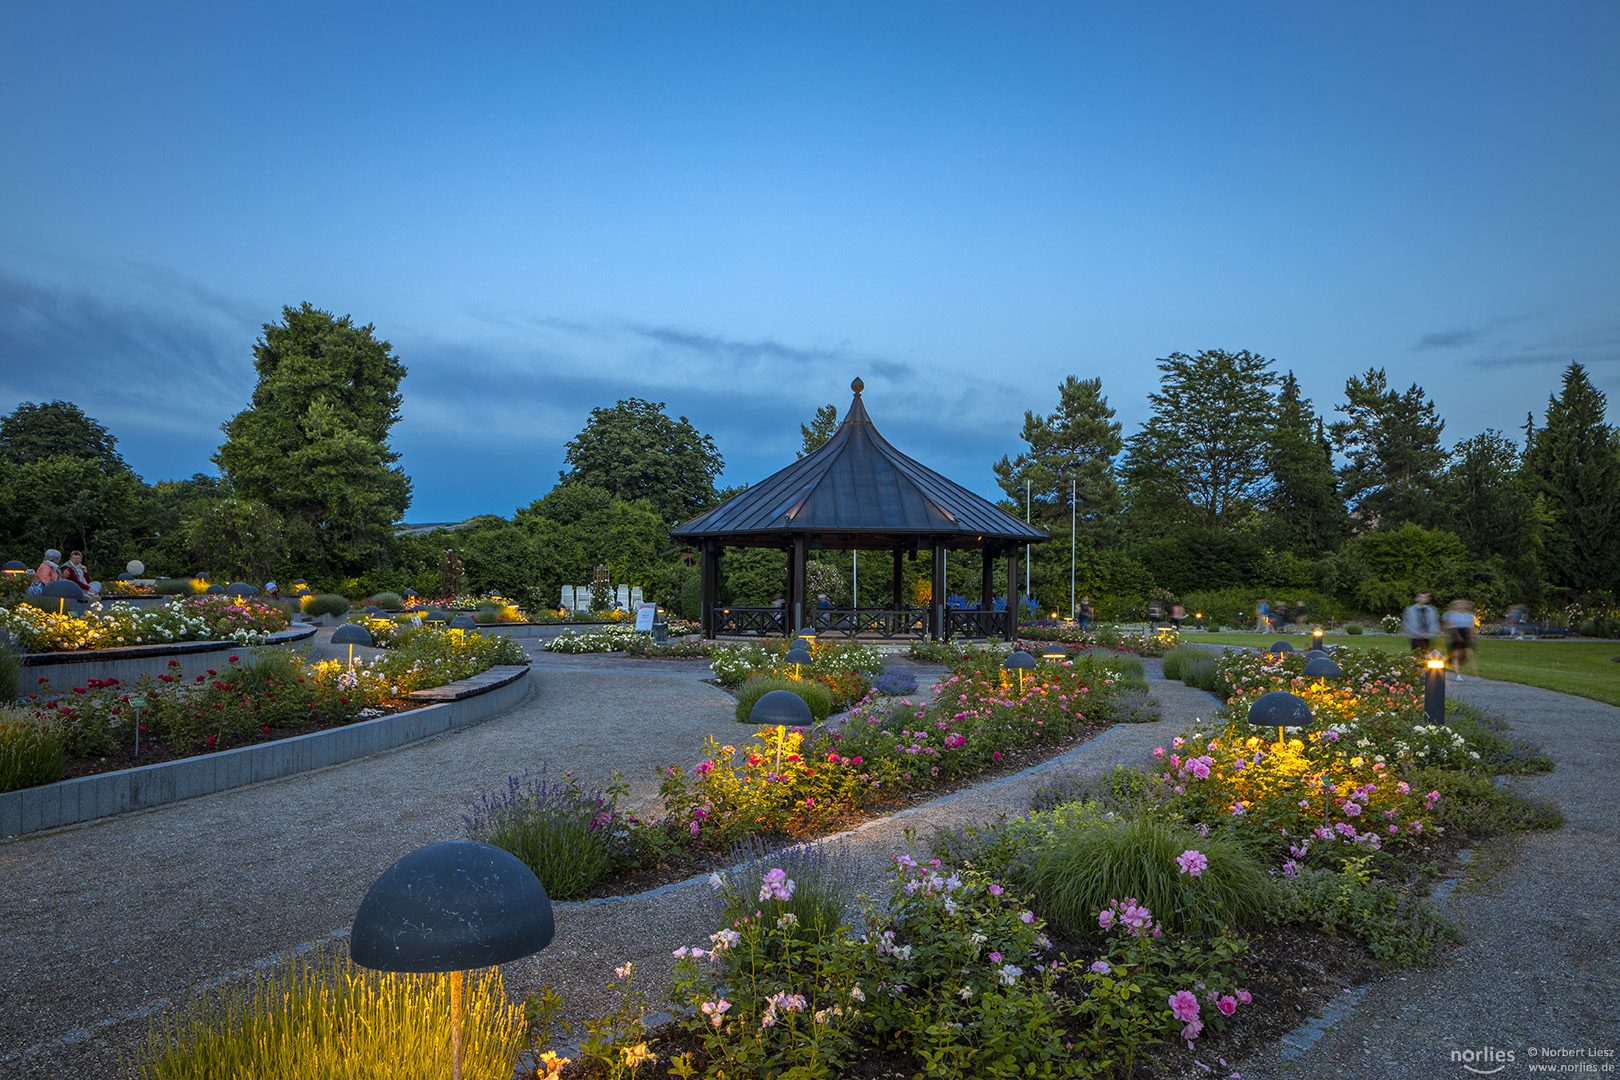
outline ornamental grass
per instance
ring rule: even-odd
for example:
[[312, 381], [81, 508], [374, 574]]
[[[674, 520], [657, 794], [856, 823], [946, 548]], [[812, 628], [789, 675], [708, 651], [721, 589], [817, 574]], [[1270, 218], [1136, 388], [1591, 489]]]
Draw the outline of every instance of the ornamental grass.
[[[440, 1080], [450, 1074], [450, 994], [446, 976], [385, 974], [360, 969], [340, 955], [329, 953], [313, 959], [293, 959], [245, 985], [232, 984], [211, 990], [153, 1025], [127, 1068], [134, 1080], [372, 1080]], [[469, 975], [463, 993], [463, 1076], [470, 1080], [511, 1080], [525, 1041], [523, 1005], [507, 1002], [497, 968]]]

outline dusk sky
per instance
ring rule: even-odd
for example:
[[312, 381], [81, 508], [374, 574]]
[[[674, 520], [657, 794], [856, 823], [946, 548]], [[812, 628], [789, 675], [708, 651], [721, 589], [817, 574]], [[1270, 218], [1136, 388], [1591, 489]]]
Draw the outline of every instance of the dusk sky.
[[1531, 408], [1540, 417], [1568, 362], [1582, 361], [1616, 413], [1620, 378], [1620, 4], [1588, 3], [717, 4], [11, 4], [0, 39], [0, 413], [23, 401], [72, 400], [113, 431], [128, 462], [149, 482], [210, 472], [221, 425], [248, 403], [259, 327], [302, 301], [376, 327], [410, 369], [393, 443], [416, 487], [410, 522], [510, 513], [548, 491], [590, 409], [633, 396], [663, 403], [717, 440], [731, 485], [759, 480], [794, 459], [800, 424], [828, 401], [845, 410], [857, 375], [876, 426], [902, 450], [982, 495], [994, 460], [1019, 451], [1023, 411], [1051, 412], [1064, 376], [1099, 377], [1129, 436], [1146, 416], [1160, 356], [1203, 349], [1254, 350], [1293, 372], [1330, 420], [1348, 376], [1382, 366], [1397, 389], [1419, 382], [1438, 405], [1448, 446], [1492, 426], [1515, 436]]

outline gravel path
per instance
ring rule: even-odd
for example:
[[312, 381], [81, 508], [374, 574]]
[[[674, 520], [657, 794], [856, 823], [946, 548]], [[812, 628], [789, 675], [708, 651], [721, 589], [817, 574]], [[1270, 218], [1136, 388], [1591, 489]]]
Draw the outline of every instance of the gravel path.
[[[399, 751], [175, 806], [0, 843], [0, 1077], [112, 1076], [120, 1051], [144, 1030], [147, 1016], [269, 958], [342, 935], [367, 887], [388, 864], [415, 847], [458, 836], [463, 802], [545, 762], [572, 770], [591, 788], [620, 772], [631, 782], [631, 803], [655, 804], [658, 766], [694, 759], [706, 736], [737, 740], [732, 699], [702, 681], [708, 665], [541, 654], [536, 660], [531, 700], [495, 720]], [[1526, 785], [1561, 802], [1571, 822], [1562, 832], [1521, 841], [1523, 861], [1453, 900], [1469, 938], [1440, 969], [1388, 977], [1297, 1060], [1273, 1054], [1242, 1066], [1243, 1076], [1466, 1076], [1446, 1059], [1452, 1048], [1526, 1047], [1616, 1046], [1610, 1014], [1620, 997], [1611, 940], [1620, 873], [1604, 758], [1616, 762], [1619, 709], [1517, 686], [1469, 681], [1453, 692], [1513, 718], [1518, 732], [1543, 741], [1561, 768]], [[539, 955], [502, 968], [509, 992], [522, 995], [547, 984], [560, 992], [576, 1025], [615, 1003], [605, 990], [614, 966], [633, 959], [651, 998], [670, 967], [670, 949], [704, 940], [713, 927], [705, 887], [687, 885], [624, 900], [556, 904], [558, 939]], [[863, 891], [875, 893], [909, 826], [925, 840], [935, 829], [1024, 811], [1031, 785], [1055, 770], [1094, 772], [1136, 761], [1215, 704], [1205, 693], [1153, 678], [1162, 722], [1116, 728], [1044, 766], [873, 822], [838, 841], [855, 857]]]

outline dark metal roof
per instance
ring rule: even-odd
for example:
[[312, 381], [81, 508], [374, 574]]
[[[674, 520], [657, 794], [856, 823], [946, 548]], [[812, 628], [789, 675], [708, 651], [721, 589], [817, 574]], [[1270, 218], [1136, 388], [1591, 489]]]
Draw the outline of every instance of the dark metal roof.
[[1038, 542], [1050, 538], [1044, 530], [1033, 527], [899, 452], [876, 430], [861, 401], [862, 381], [853, 381], [854, 402], [836, 433], [819, 449], [713, 509], [673, 529], [672, 536], [683, 540], [722, 539], [735, 544], [777, 543], [795, 535], [819, 536], [834, 547], [887, 547], [926, 540], [954, 547], [980, 547], [985, 541]]

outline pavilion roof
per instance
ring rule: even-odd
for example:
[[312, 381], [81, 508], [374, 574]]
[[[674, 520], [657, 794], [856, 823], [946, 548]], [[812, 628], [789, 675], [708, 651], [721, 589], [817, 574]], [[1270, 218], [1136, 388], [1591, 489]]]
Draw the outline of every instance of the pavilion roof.
[[735, 544], [772, 544], [799, 535], [823, 537], [828, 546], [869, 548], [942, 543], [950, 547], [980, 547], [987, 541], [1022, 543], [1046, 541], [1050, 536], [898, 451], [875, 429], [861, 398], [863, 382], [856, 378], [852, 405], [835, 434], [820, 448], [718, 506], [673, 529], [671, 535], [682, 540], [722, 539]]

